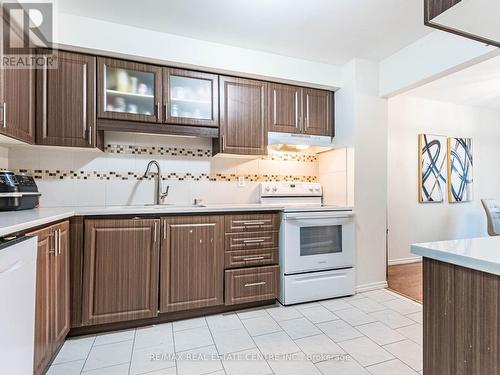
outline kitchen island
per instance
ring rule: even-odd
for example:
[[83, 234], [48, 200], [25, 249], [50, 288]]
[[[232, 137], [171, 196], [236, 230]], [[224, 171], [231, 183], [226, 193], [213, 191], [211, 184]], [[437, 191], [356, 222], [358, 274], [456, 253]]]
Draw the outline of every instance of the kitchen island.
[[500, 373], [500, 237], [491, 237], [416, 244], [411, 246], [412, 253], [423, 257], [424, 351], [424, 375], [487, 375]]

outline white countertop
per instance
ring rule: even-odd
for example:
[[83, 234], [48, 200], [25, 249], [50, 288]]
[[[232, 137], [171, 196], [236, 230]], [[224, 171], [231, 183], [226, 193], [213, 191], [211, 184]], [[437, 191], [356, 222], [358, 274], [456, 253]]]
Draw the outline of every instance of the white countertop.
[[102, 207], [84, 207], [50, 208], [41, 208], [18, 211], [0, 212], [0, 237], [7, 236], [14, 233], [21, 232], [40, 226], [75, 216], [129, 215], [145, 215], [156, 214], [160, 215], [169, 214], [204, 213], [231, 212], [260, 211], [281, 211], [284, 207], [255, 204], [229, 204], [227, 205], [212, 205], [202, 206], [172, 205], [150, 206], [124, 206]]
[[482, 238], [477, 238], [415, 244], [411, 245], [411, 252], [414, 254], [452, 264], [493, 274], [500, 275], [500, 237], [486, 237]]

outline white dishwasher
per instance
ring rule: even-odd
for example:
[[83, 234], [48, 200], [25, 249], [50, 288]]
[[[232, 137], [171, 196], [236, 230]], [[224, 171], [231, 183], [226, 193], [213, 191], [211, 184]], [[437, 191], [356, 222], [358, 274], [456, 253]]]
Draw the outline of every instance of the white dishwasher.
[[36, 270], [37, 237], [20, 237], [10, 240], [2, 240], [0, 246], [0, 374], [10, 374], [29, 375], [33, 374], [34, 334]]

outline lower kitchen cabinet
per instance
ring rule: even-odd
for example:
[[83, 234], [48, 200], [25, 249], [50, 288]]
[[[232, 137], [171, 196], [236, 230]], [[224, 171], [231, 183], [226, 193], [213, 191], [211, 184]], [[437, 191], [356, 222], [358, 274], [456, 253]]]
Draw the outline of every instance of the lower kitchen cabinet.
[[232, 305], [260, 301], [272, 300], [278, 297], [279, 285], [279, 265], [272, 266], [245, 268], [225, 271], [225, 305]]
[[92, 325], [155, 317], [158, 312], [158, 275], [160, 240], [160, 219], [103, 219], [101, 220], [86, 220], [84, 229], [83, 284], [82, 321], [83, 325]]
[[170, 312], [201, 308], [211, 306], [223, 305], [224, 271], [224, 216], [188, 216], [186, 217], [171, 217], [162, 219], [163, 229], [163, 239], [161, 251], [160, 290], [160, 312]]
[[70, 326], [70, 311], [69, 256], [69, 222], [64, 222], [27, 234], [29, 236], [38, 236], [36, 288], [35, 327], [34, 360], [34, 374], [43, 374], [55, 354], [63, 343]]

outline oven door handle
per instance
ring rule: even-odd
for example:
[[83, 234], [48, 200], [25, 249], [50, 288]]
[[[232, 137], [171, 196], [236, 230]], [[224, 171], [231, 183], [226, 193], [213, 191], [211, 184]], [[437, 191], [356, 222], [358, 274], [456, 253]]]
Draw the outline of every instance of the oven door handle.
[[351, 219], [352, 217], [352, 215], [344, 215], [342, 216], [298, 216], [286, 217], [286, 220], [308, 220], [315, 219], [313, 220], [322, 219]]

